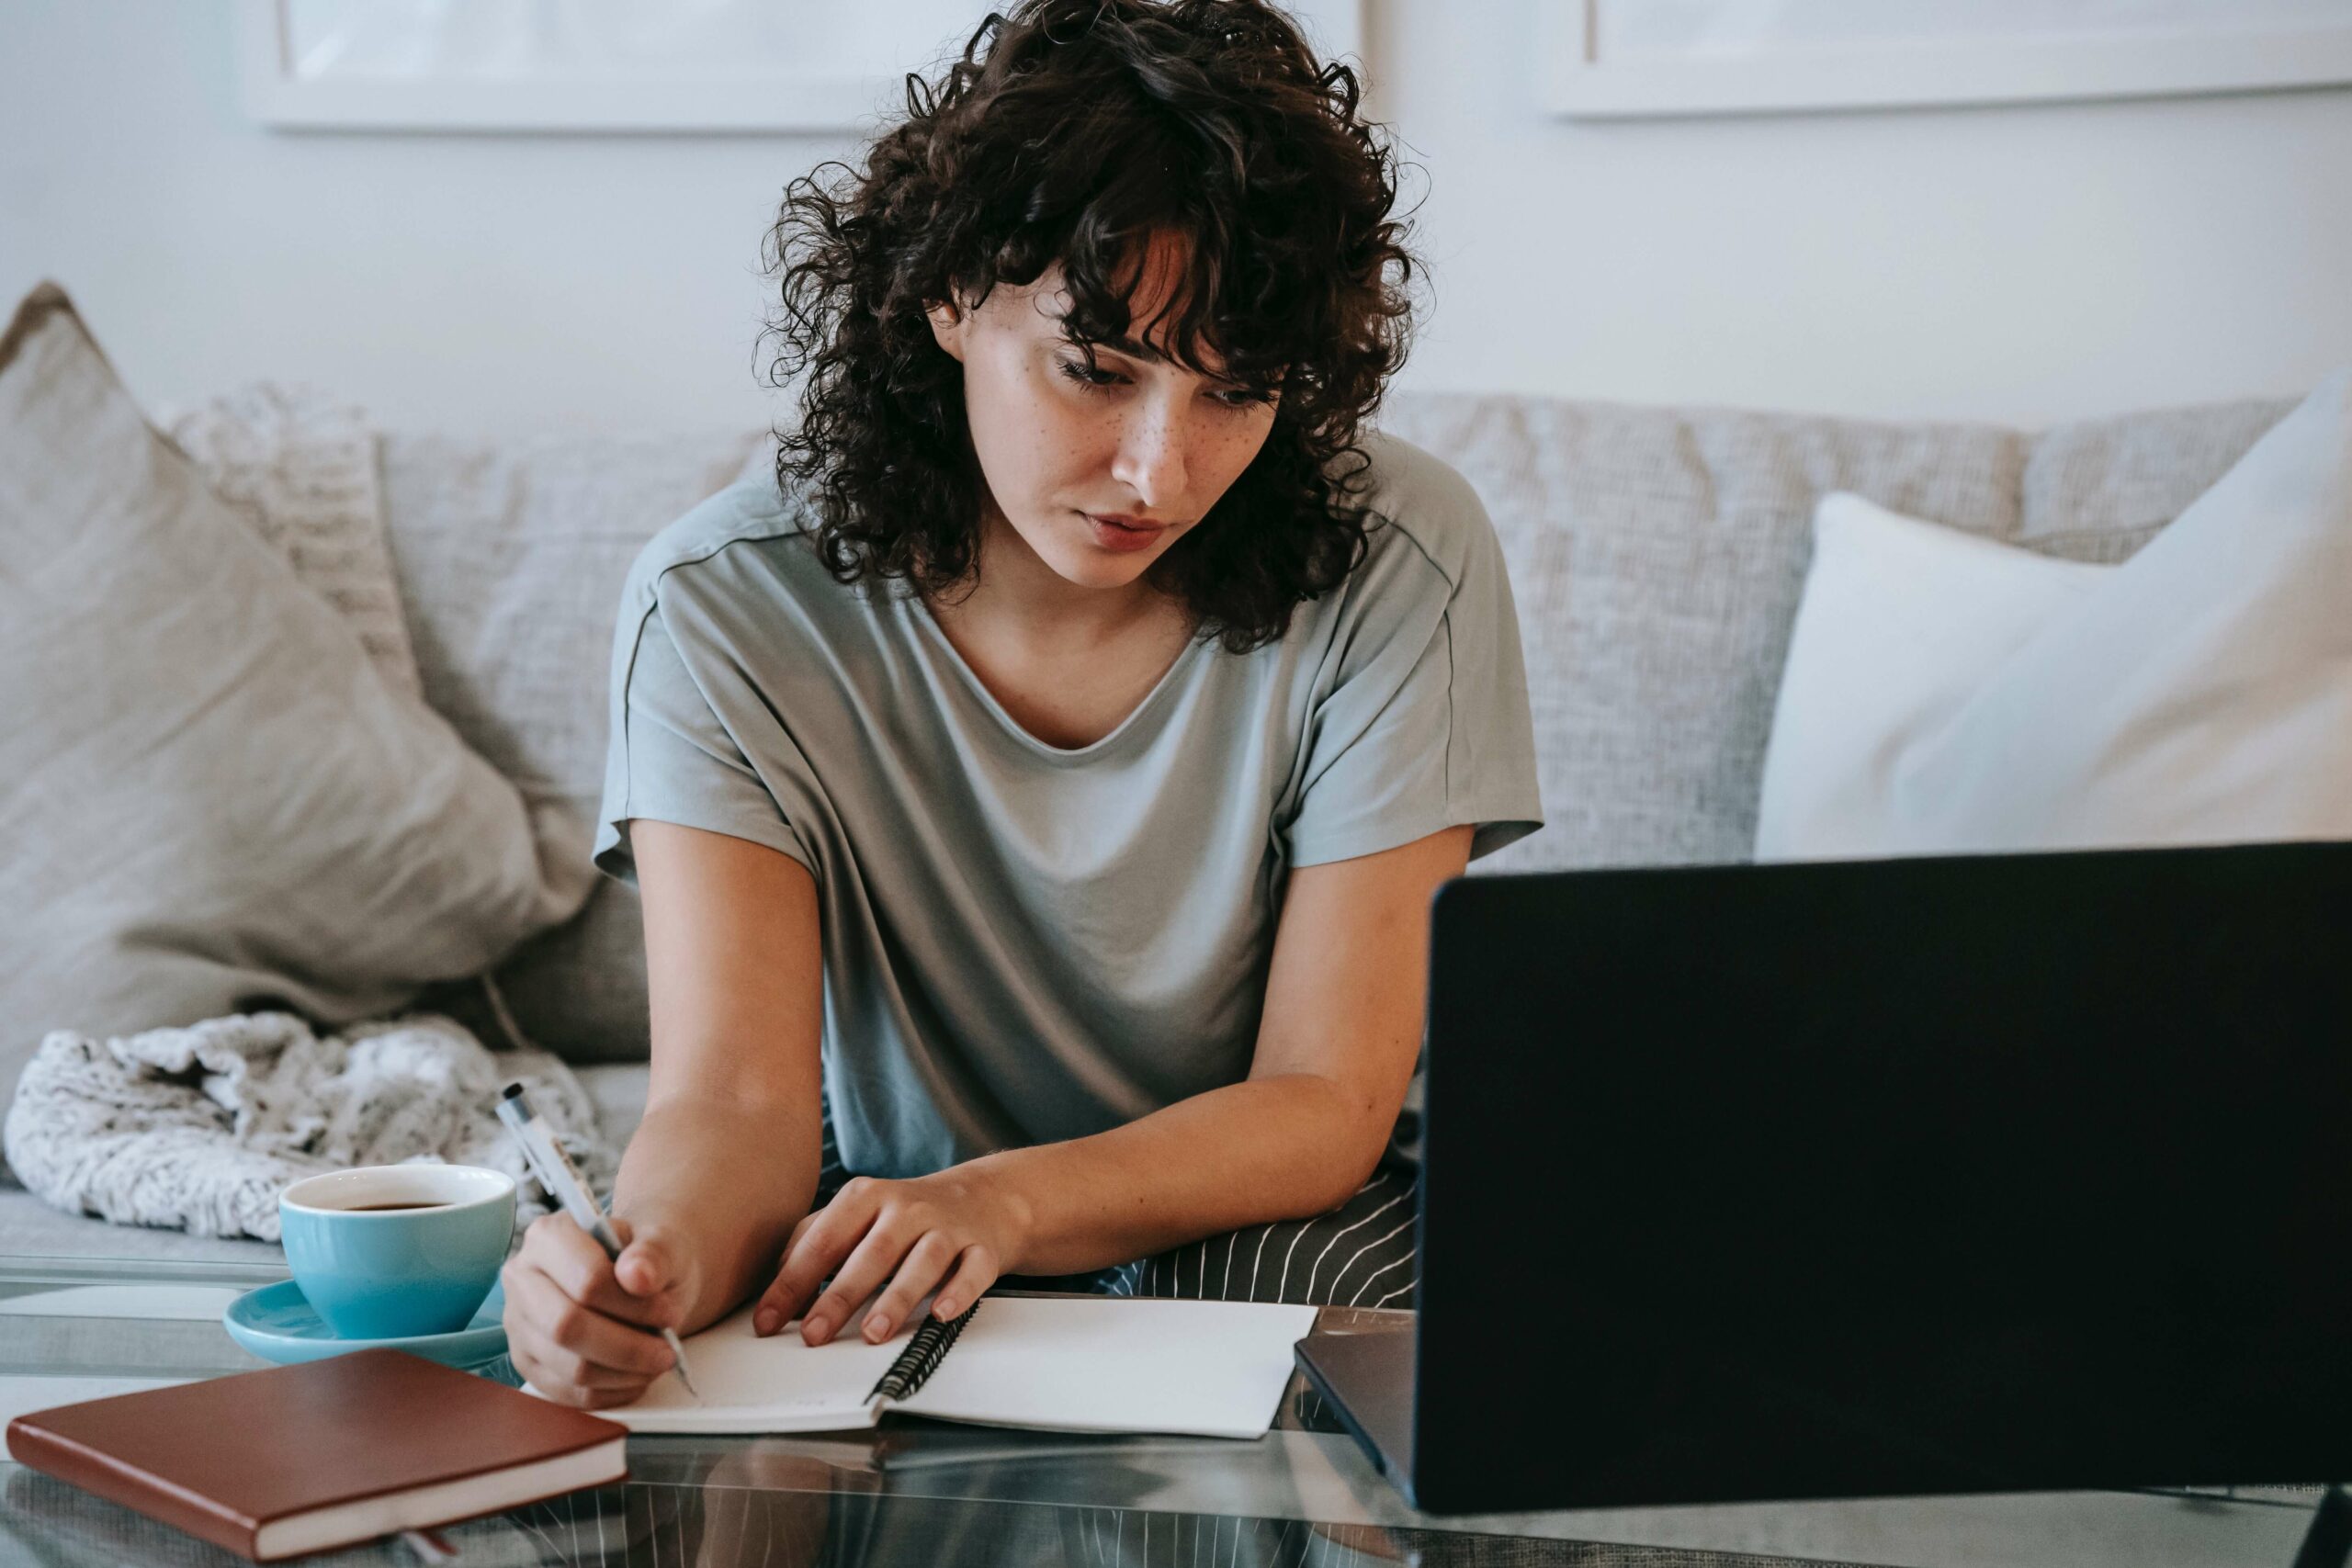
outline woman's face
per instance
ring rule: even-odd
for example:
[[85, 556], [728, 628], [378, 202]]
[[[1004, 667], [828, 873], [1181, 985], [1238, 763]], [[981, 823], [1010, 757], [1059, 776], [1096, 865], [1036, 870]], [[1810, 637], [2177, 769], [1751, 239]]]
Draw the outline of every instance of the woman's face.
[[[998, 286], [978, 309], [933, 308], [929, 319], [941, 346], [962, 364], [968, 425], [990, 502], [1017, 536], [1053, 571], [1074, 585], [1099, 588], [1127, 587], [1208, 512], [1263, 446], [1274, 416], [1274, 395], [1195, 373], [1163, 356], [1159, 343], [1096, 344], [1093, 367], [1061, 330], [1069, 298], [1057, 265], [1026, 287]], [[1178, 274], [1182, 241], [1163, 240], [1148, 246], [1129, 301], [1131, 321], [1153, 322]]]

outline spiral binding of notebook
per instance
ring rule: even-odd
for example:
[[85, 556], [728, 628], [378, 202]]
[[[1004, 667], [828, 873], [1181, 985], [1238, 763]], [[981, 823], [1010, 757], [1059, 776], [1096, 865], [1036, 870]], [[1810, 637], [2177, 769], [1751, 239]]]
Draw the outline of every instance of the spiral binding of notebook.
[[932, 1316], [911, 1336], [910, 1342], [869, 1393], [868, 1398], [905, 1399], [922, 1389], [981, 1303], [976, 1301], [955, 1319], [944, 1321]]

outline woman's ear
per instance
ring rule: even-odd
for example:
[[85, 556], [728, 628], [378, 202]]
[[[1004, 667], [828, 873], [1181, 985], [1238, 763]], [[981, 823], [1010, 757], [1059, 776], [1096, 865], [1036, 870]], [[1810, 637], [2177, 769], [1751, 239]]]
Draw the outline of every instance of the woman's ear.
[[969, 313], [959, 310], [950, 302], [935, 302], [927, 307], [926, 314], [935, 339], [943, 349], [960, 363], [965, 358], [964, 337], [969, 320]]

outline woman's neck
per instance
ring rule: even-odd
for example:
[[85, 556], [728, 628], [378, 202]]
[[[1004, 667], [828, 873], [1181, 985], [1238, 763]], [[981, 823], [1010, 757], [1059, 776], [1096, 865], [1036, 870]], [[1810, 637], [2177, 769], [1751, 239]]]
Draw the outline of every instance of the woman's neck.
[[994, 535], [983, 530], [978, 577], [971, 591], [952, 599], [925, 598], [940, 628], [972, 673], [1019, 727], [1045, 744], [1069, 750], [1091, 745], [1123, 724], [1171, 669], [1193, 637], [1193, 619], [1183, 605], [1137, 581], [1119, 590], [1091, 589], [1069, 582], [1036, 557], [1010, 525], [1000, 523]]

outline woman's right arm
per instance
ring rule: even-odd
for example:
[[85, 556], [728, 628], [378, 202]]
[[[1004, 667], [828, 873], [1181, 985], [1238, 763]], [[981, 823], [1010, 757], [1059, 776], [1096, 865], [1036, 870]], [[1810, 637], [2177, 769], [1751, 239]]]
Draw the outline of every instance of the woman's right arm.
[[590, 1408], [629, 1403], [669, 1367], [670, 1354], [653, 1328], [665, 1325], [688, 1334], [721, 1317], [772, 1278], [786, 1238], [815, 1196], [820, 1163], [820, 937], [816, 882], [806, 867], [778, 851], [733, 837], [640, 818], [629, 827], [644, 913], [652, 1031], [648, 1109], [622, 1159], [610, 1211], [627, 1247], [616, 1263], [560, 1213], [536, 1221], [504, 1271], [510, 1349], [517, 1368], [543, 1393]]

